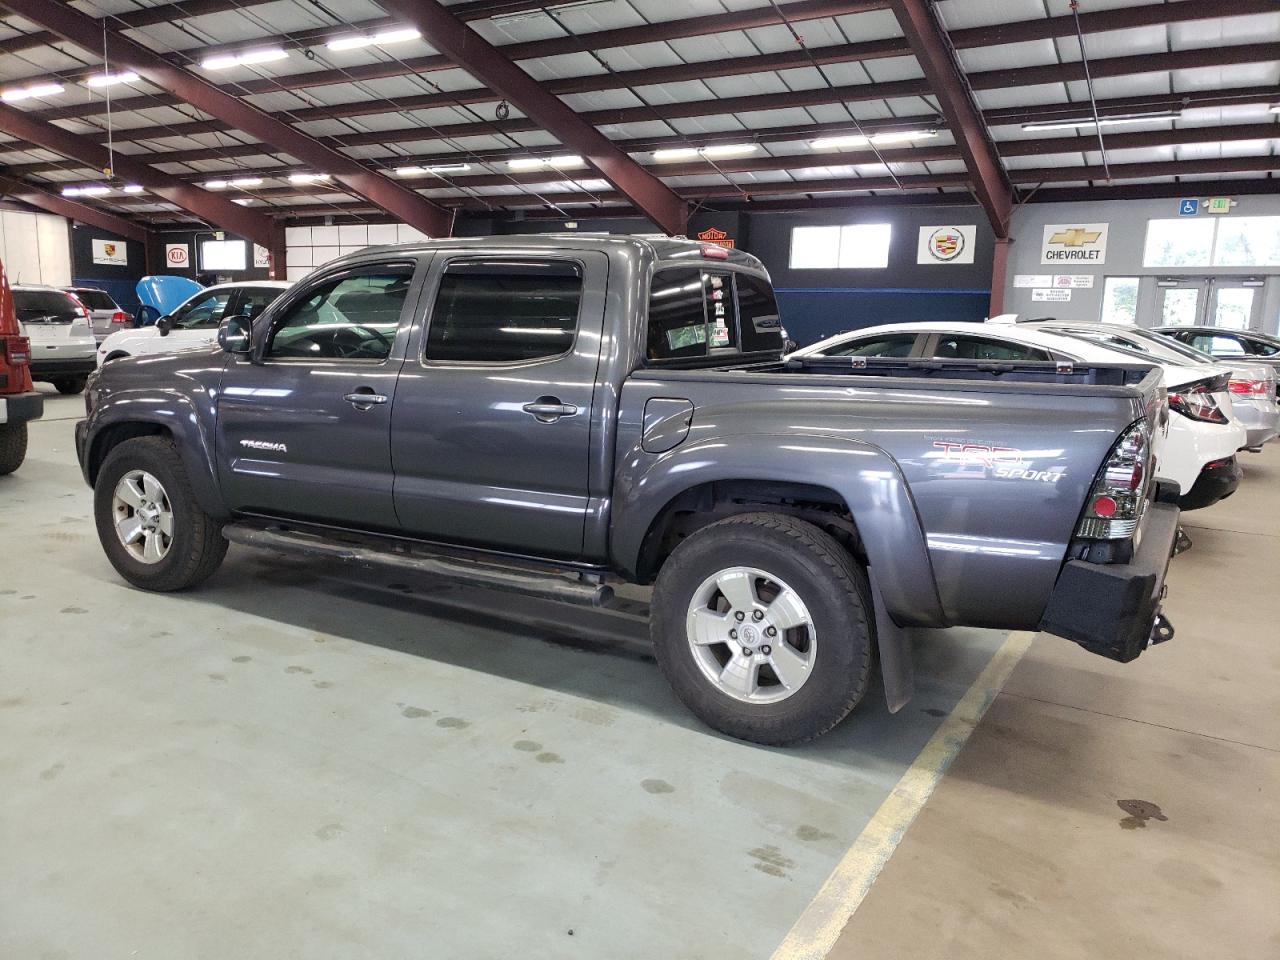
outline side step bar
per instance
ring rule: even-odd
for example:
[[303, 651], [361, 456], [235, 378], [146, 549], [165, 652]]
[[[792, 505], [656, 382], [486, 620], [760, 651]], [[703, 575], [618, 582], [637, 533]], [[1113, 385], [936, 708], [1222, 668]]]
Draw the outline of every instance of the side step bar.
[[544, 599], [592, 607], [602, 607], [613, 600], [613, 588], [572, 573], [539, 571], [434, 554], [362, 544], [327, 538], [282, 527], [263, 527], [233, 522], [222, 529], [223, 536], [232, 543], [289, 554], [331, 559], [371, 567], [383, 566], [412, 571], [452, 581]]

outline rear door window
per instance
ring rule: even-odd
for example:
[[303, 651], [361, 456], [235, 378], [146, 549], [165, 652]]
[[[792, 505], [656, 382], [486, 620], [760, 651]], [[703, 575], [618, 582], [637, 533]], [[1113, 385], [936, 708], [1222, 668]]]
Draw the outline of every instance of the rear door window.
[[856, 340], [825, 350], [822, 355], [832, 357], [852, 357], [857, 356], [872, 357], [905, 358], [910, 356], [917, 341], [917, 334], [899, 334], [876, 336]]
[[117, 306], [110, 296], [103, 291], [95, 289], [78, 289], [73, 291], [76, 297], [90, 310], [116, 310]]
[[574, 261], [519, 261], [486, 260], [450, 262], [444, 271], [431, 315], [424, 359], [437, 362], [506, 363], [547, 359], [563, 355], [571, 349], [576, 338], [583, 285], [582, 268]]
[[956, 359], [986, 361], [1047, 361], [1052, 358], [1047, 351], [1015, 343], [968, 335], [945, 335], [940, 335], [933, 352], [936, 359]]
[[648, 360], [667, 360], [703, 356], [707, 354], [707, 323], [702, 272], [697, 268], [685, 269], [658, 270], [651, 283], [648, 320], [647, 355]]
[[1245, 349], [1235, 337], [1220, 335], [1196, 334], [1192, 341], [1192, 346], [1209, 353], [1216, 357], [1237, 357], [1246, 355]]

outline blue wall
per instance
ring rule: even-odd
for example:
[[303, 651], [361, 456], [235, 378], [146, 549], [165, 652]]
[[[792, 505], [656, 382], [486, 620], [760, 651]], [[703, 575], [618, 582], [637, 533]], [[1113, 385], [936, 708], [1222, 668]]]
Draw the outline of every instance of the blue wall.
[[777, 292], [782, 321], [792, 339], [803, 347], [840, 332], [888, 323], [924, 321], [982, 321], [986, 318], [990, 300], [990, 291], [984, 289], [850, 288], [779, 288]]

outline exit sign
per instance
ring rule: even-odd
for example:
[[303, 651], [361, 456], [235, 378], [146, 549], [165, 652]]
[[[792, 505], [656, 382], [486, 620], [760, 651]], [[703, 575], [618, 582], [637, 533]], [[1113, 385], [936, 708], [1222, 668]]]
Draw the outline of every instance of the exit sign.
[[1226, 214], [1230, 212], [1235, 203], [1234, 199], [1222, 197], [1209, 198], [1206, 202], [1206, 206], [1208, 214]]

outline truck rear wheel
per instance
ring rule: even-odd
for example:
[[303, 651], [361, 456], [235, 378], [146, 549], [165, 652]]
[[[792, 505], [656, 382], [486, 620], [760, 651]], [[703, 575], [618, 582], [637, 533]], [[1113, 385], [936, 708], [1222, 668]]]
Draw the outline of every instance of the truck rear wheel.
[[683, 703], [705, 723], [731, 736], [771, 746], [810, 740], [831, 730], [857, 705], [868, 685], [873, 645], [870, 591], [866, 573], [837, 541], [813, 525], [783, 514], [755, 513], [731, 517], [698, 530], [678, 546], [661, 568], [651, 602], [651, 633], [659, 665]]
[[174, 591], [191, 587], [207, 579], [222, 564], [228, 545], [217, 522], [201, 510], [190, 484], [185, 467], [171, 440], [149, 435], [124, 441], [110, 452], [99, 471], [94, 488], [94, 510], [98, 534], [106, 555], [119, 574], [136, 587], [154, 591]]
[[0, 424], [0, 475], [5, 475], [13, 472], [24, 462], [28, 443], [28, 434], [26, 422]]

